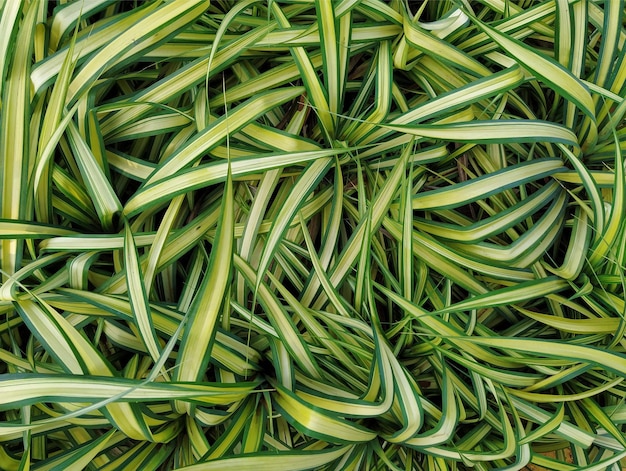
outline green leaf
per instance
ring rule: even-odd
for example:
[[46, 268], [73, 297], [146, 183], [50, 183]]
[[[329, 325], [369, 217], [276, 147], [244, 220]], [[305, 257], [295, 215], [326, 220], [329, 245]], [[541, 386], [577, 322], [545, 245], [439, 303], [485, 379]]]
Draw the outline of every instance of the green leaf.
[[221, 209], [221, 217], [209, 260], [207, 270], [189, 311], [190, 315], [189, 324], [182, 339], [177, 364], [176, 378], [180, 381], [196, 381], [200, 380], [211, 357], [211, 349], [215, 336], [217, 321], [230, 278], [232, 259], [234, 220], [233, 184], [229, 174], [227, 178]]

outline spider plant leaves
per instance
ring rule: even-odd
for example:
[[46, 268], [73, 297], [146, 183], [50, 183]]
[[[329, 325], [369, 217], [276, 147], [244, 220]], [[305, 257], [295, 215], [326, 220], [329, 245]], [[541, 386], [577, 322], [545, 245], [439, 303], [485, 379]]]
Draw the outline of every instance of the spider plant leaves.
[[[152, 48], [160, 42], [175, 34], [182, 28], [201, 15], [206, 6], [204, 0], [195, 0], [189, 3], [177, 4], [149, 5], [144, 13], [137, 22], [127, 29], [118, 31], [116, 36], [110, 36], [107, 44], [90, 57], [70, 84], [68, 92], [68, 102], [70, 102], [81, 93], [98, 77], [107, 70], [143, 53], [147, 49]], [[156, 30], [159, 34], [152, 34]]]
[[[596, 241], [588, 261], [593, 265], [597, 265], [611, 251], [615, 244], [619, 239], [624, 237], [623, 223], [621, 215], [624, 213], [624, 207], [626, 204], [626, 184], [623, 155], [617, 149], [620, 147], [616, 145], [615, 162], [614, 166], [615, 172], [614, 194], [608, 221], [601, 235], [597, 234]], [[615, 141], [617, 145], [617, 137], [614, 136]]]
[[487, 197], [492, 195], [494, 191], [499, 191], [531, 181], [549, 176], [553, 173], [564, 170], [560, 159], [545, 159], [542, 160], [520, 163], [475, 179], [446, 188], [425, 192], [413, 198], [412, 205], [414, 209], [428, 209], [433, 207], [448, 208]]
[[501, 304], [514, 304], [525, 300], [534, 298], [535, 295], [543, 296], [556, 293], [565, 289], [569, 286], [566, 281], [555, 278], [547, 278], [539, 280], [534, 280], [498, 290], [492, 291], [485, 295], [480, 295], [472, 299], [446, 307], [443, 312], [474, 309], [478, 306], [485, 307], [492, 307]]
[[[214, 245], [208, 263], [207, 270], [189, 311], [189, 327], [186, 331], [181, 343], [176, 374], [176, 378], [180, 381], [198, 381], [211, 356], [211, 347], [215, 334], [215, 328], [231, 273], [234, 220], [232, 179], [228, 175], [221, 210], [222, 217], [219, 223]], [[203, 346], [203, 351], [198, 351], [199, 346]]]
[[332, 160], [328, 157], [326, 158], [318, 159], [310, 164], [295, 183], [293, 189], [288, 197], [286, 202], [273, 224], [267, 239], [266, 244], [259, 261], [258, 271], [260, 275], [257, 279], [256, 290], [270, 262], [270, 260], [285, 230], [309, 193], [312, 189], [323, 177], [330, 166]]
[[302, 89], [294, 88], [276, 90], [251, 99], [225, 115], [214, 123], [172, 156], [159, 167], [155, 171], [144, 184], [148, 185], [170, 177], [191, 163], [202, 154], [208, 151], [225, 138], [227, 134], [236, 132], [246, 124], [252, 121], [258, 116], [267, 112], [272, 108], [300, 95]]
[[597, 134], [595, 119], [595, 108], [589, 90], [579, 79], [553, 59], [530, 49], [522, 43], [479, 21], [474, 22], [502, 48], [510, 54], [523, 66], [550, 85], [556, 92], [570, 100], [580, 108], [592, 121], [591, 129], [582, 144], [589, 146], [595, 145]]
[[477, 242], [488, 239], [492, 236], [505, 231], [529, 216], [544, 208], [547, 203], [553, 201], [555, 197], [561, 193], [558, 183], [554, 182], [545, 186], [527, 198], [507, 208], [507, 211], [497, 213], [481, 221], [467, 225], [458, 225], [450, 223], [440, 223], [416, 217], [412, 218], [414, 225], [422, 231], [440, 238], [447, 238], [462, 243]]
[[520, 67], [512, 67], [486, 77], [475, 80], [464, 86], [442, 94], [433, 99], [426, 102], [415, 108], [408, 111], [392, 121], [393, 124], [408, 124], [436, 117], [443, 112], [451, 111], [490, 96], [494, 96], [503, 93], [521, 83], [523, 79], [523, 73]]
[[[365, 118], [363, 123], [355, 121], [349, 124], [342, 134], [342, 138], [350, 142], [359, 142], [363, 141], [365, 136], [374, 128], [376, 123], [380, 123], [387, 114], [391, 105], [392, 94], [391, 63], [391, 45], [389, 41], [385, 41], [381, 43], [377, 53], [378, 57], [376, 62], [377, 68], [375, 69], [376, 75], [376, 108]], [[364, 94], [361, 100], [355, 100], [355, 105], [365, 98], [368, 88], [364, 88], [360, 91]]]
[[[188, 64], [165, 79], [155, 83], [146, 89], [134, 94], [131, 103], [136, 104], [122, 113], [115, 114], [102, 123], [101, 133], [106, 136], [122, 124], [138, 120], [147, 114], [151, 108], [150, 103], [166, 103], [168, 99], [177, 97], [194, 85], [204, 82], [207, 75], [211, 77], [219, 72], [230, 63], [236, 60], [240, 54], [270, 31], [275, 28], [275, 24], [270, 23], [252, 30], [233, 41], [229, 48], [220, 49], [215, 55], [211, 64], [211, 70], [207, 70], [210, 55], [204, 55], [197, 60]], [[259, 92], [267, 92], [264, 86]], [[140, 105], [145, 102], [145, 106]]]
[[17, 23], [20, 12], [23, 7], [20, 3], [15, 2], [11, 4], [3, 5], [3, 14], [0, 22], [0, 26], [5, 33], [0, 39], [0, 50], [4, 52], [0, 56], [0, 76], [4, 80], [6, 73], [7, 65], [12, 57], [8, 54], [10, 41], [15, 37], [16, 30], [15, 27]]
[[[402, 381], [403, 375], [398, 375], [399, 380], [396, 384], [404, 390], [404, 394], [399, 394], [405, 423], [405, 427], [401, 430], [386, 438], [392, 443], [402, 443], [411, 447], [422, 449], [447, 442], [451, 437], [455, 424], [459, 417], [453, 385], [444, 369], [442, 379], [445, 392], [442, 403], [442, 408], [439, 420], [435, 426], [426, 431], [417, 433], [423, 424], [421, 419], [423, 407], [418, 401], [412, 401], [411, 396], [416, 397], [415, 386], [407, 388], [402, 386], [408, 385], [406, 380]], [[413, 394], [410, 393], [413, 388]]]
[[492, 0], [471, 3], [362, 0], [138, 2], [66, 0], [53, 8], [45, 2], [0, 2], [0, 262], [3, 273], [0, 288], [0, 466], [12, 469], [386, 469], [412, 471], [436, 469], [616, 469], [624, 454], [624, 261], [624, 93], [625, 82], [623, 1], [595, 2]]
[[78, 108], [78, 102], [68, 111], [64, 106], [72, 72], [76, 64], [72, 60], [76, 37], [72, 37], [69, 47], [69, 51], [59, 73], [57, 81], [50, 95], [48, 107], [43, 120], [39, 134], [39, 141], [37, 149], [37, 159], [33, 176], [33, 188], [35, 199], [35, 209], [42, 221], [49, 221], [51, 209], [50, 194], [50, 187], [45, 184], [49, 181], [51, 170], [50, 159], [64, 132]]
[[[343, 279], [350, 268], [357, 259], [362, 250], [363, 238], [367, 230], [372, 231], [378, 228], [382, 222], [384, 215], [397, 189], [402, 177], [403, 172], [411, 152], [410, 147], [406, 147], [403, 151], [399, 159], [399, 165], [395, 166], [387, 179], [372, 203], [371, 209], [371, 213], [358, 223], [357, 227], [346, 246], [340, 255], [329, 276], [329, 280], [331, 285], [338, 283], [342, 279]], [[320, 285], [320, 281], [309, 285], [303, 295], [303, 299], [307, 303], [311, 301]], [[313, 306], [319, 309], [326, 298], [321, 296]]]
[[[29, 151], [29, 137], [28, 133], [30, 117], [29, 108], [29, 84], [28, 79], [31, 67], [30, 59], [38, 2], [33, 2], [25, 10], [25, 16], [18, 30], [14, 33], [12, 28], [2, 35], [7, 37], [2, 41], [8, 46], [11, 36], [15, 35], [13, 49], [19, 48], [24, 54], [13, 55], [9, 64], [6, 60], [6, 52], [2, 52], [3, 62], [0, 71], [3, 75], [1, 114], [3, 124], [0, 128], [0, 163], [2, 182], [2, 190], [0, 194], [0, 216], [4, 219], [23, 219], [26, 202], [26, 183], [30, 167], [28, 159]], [[0, 244], [1, 266], [4, 278], [19, 268], [21, 242], [17, 240], [1, 240]], [[2, 22], [8, 27], [15, 22], [20, 10], [13, 5], [3, 9]]]
[[139, 261], [139, 258], [133, 235], [128, 224], [126, 222], [124, 237], [124, 258], [126, 270], [126, 277], [128, 289], [128, 295], [135, 319], [142, 338], [146, 341], [146, 347], [155, 363], [157, 363], [161, 353], [160, 348], [152, 320], [146, 288], [142, 280], [142, 272]]
[[[342, 53], [349, 45], [338, 41], [341, 34], [337, 20], [333, 3], [329, 0], [316, 0], [316, 11], [318, 20], [320, 36], [320, 47], [324, 54], [324, 76], [326, 79], [325, 87], [328, 95], [328, 107], [332, 120], [336, 120], [336, 115], [339, 111], [340, 100], [343, 95], [343, 78], [345, 78], [345, 60], [341, 61]], [[348, 30], [347, 35], [351, 36]]]
[[107, 446], [112, 437], [116, 433], [112, 429], [111, 431], [95, 439], [89, 441], [81, 446], [66, 453], [63, 453], [53, 459], [46, 460], [44, 464], [39, 466], [40, 469], [50, 470], [57, 469], [83, 469], [93, 461], [103, 448]]
[[[224, 181], [227, 174], [228, 162], [214, 162], [209, 164], [179, 172], [174, 176], [162, 180], [151, 185], [147, 185], [125, 204], [124, 214], [130, 216], [139, 212], [142, 208], [153, 205], [155, 201], [165, 201], [187, 191], [205, 187], [211, 184]], [[329, 149], [325, 150], [278, 154], [272, 154], [234, 160], [230, 165], [233, 178], [247, 175], [260, 170], [279, 168], [286, 165], [301, 164], [339, 154], [344, 153], [346, 149]]]
[[386, 125], [387, 128], [427, 138], [451, 140], [461, 142], [499, 143], [506, 142], [557, 142], [572, 145], [577, 145], [575, 134], [563, 127], [543, 122], [535, 122], [528, 120], [524, 122], [514, 121], [498, 120], [496, 121], [474, 122], [432, 125], [426, 126], [408, 126]]
[[238, 15], [247, 8], [254, 4], [257, 0], [246, 0], [237, 4], [235, 8], [231, 9], [225, 16], [216, 32], [215, 37], [208, 61], [208, 69], [210, 73], [212, 67], [212, 63], [221, 41], [228, 28]]
[[484, 242], [477, 244], [463, 244], [449, 243], [451, 247], [479, 259], [492, 261], [495, 263], [510, 264], [510, 266], [524, 268], [529, 266], [543, 256], [547, 247], [554, 243], [563, 226], [566, 206], [566, 196], [563, 192], [550, 206], [537, 222], [525, 233], [509, 245], [492, 244], [488, 242]]
[[[79, 47], [75, 49], [70, 61], [77, 61], [92, 53], [105, 44], [117, 33], [121, 30], [127, 29], [134, 23], [139, 20], [145, 11], [139, 10], [139, 11], [123, 13], [116, 17], [116, 21], [107, 21], [89, 35], [88, 40], [86, 35], [79, 43]], [[37, 93], [54, 81], [67, 57], [69, 47], [65, 46], [36, 65], [33, 70], [32, 79], [35, 93]], [[61, 18], [63, 15], [64, 11], [60, 9], [56, 12]]]
[[448, 43], [427, 32], [413, 21], [408, 21], [405, 16], [404, 27], [404, 36], [409, 44], [426, 54], [432, 55], [441, 60], [447, 61], [463, 71], [479, 77], [483, 77], [491, 74], [488, 69], [470, 56], [458, 50]]
[[86, 185], [86, 190], [91, 198], [102, 225], [105, 230], [109, 230], [113, 228], [114, 222], [114, 218], [119, 216], [122, 209], [121, 204], [108, 180], [104, 170], [97, 160], [92, 151], [74, 123], [70, 122], [68, 125], [68, 140], [70, 145], [77, 157], [76, 161]]
[[355, 443], [368, 442], [376, 437], [376, 433], [362, 426], [338, 419], [329, 414], [317, 410], [295, 395], [277, 384], [276, 387], [275, 404], [278, 409], [294, 427], [320, 439], [332, 443]]
[[626, 368], [626, 357], [620, 354], [606, 351], [597, 348], [581, 345], [575, 345], [567, 344], [567, 348], [562, 352], [556, 351], [550, 348], [549, 343], [542, 340], [514, 339], [510, 338], [486, 339], [469, 338], [463, 341], [471, 343], [497, 348], [530, 353], [543, 354], [550, 357], [574, 359], [584, 363], [593, 363], [621, 375]]
[[283, 340], [286, 349], [289, 353], [291, 357], [295, 361], [314, 378], [319, 377], [320, 374], [316, 367], [314, 357], [307, 345], [300, 337], [292, 319], [287, 314], [285, 308], [281, 305], [276, 297], [265, 284], [257, 280], [254, 272], [251, 267], [235, 255], [234, 263], [235, 267], [243, 276], [251, 287], [254, 287], [258, 297], [259, 302], [264, 306], [270, 316], [270, 321], [274, 327], [277, 333]]
[[274, 453], [256, 453], [246, 454], [242, 456], [222, 458], [184, 467], [179, 469], [186, 471], [215, 470], [237, 470], [252, 466], [256, 469], [270, 471], [275, 469], [279, 466], [286, 471], [302, 471], [327, 465], [350, 453], [355, 445], [345, 445], [341, 446], [327, 447], [319, 449], [315, 449], [282, 453], [279, 456]]
[[[291, 49], [296, 65], [297, 65], [309, 98], [315, 108], [320, 120], [323, 129], [330, 136], [334, 136], [335, 126], [335, 118], [332, 116], [328, 101], [328, 93], [323, 87], [315, 73], [313, 65], [310, 60], [306, 51], [303, 47], [293, 47]], [[280, 8], [277, 2], [271, 2], [272, 12], [275, 16], [280, 26], [284, 28], [289, 28], [290, 23], [287, 17]], [[336, 59], [337, 52], [329, 53], [325, 59], [326, 61]], [[330, 78], [333, 83], [337, 83], [338, 77]], [[333, 43], [328, 46], [335, 49], [336, 45]], [[331, 69], [331, 73], [335, 73], [339, 72]], [[330, 7], [330, 3], [326, 6]]]
[[189, 398], [200, 404], [212, 405], [217, 404], [227, 404], [242, 399], [254, 389], [256, 383], [235, 385], [231, 388], [224, 389], [218, 386], [181, 383], [156, 383], [142, 385], [141, 382], [120, 378], [109, 377], [71, 376], [59, 376], [55, 378], [41, 377], [34, 375], [16, 375], [3, 382], [2, 387], [4, 393], [2, 407], [12, 406], [18, 404], [31, 404], [43, 398], [65, 398], [69, 402], [95, 402], [120, 395], [133, 403], [145, 400], [157, 402], [167, 400]]
[[[16, 302], [16, 306], [22, 318], [33, 331], [45, 344], [50, 354], [57, 358], [65, 371], [79, 375], [86, 373], [105, 376], [113, 376], [112, 368], [106, 361], [79, 333], [72, 325], [50, 306], [42, 306], [30, 300], [21, 300]], [[140, 439], [151, 439], [151, 435], [141, 415], [128, 404], [111, 404], [107, 407], [111, 418], [121, 430], [130, 436]], [[8, 397], [16, 397], [12, 393]]]
[[0, 220], [0, 238], [15, 239], [38, 238], [36, 239], [61, 236], [70, 236], [76, 234], [76, 232], [68, 229], [61, 228], [57, 226], [38, 223], [33, 223], [29, 221], [21, 221], [14, 219], [10, 219], [6, 220]]

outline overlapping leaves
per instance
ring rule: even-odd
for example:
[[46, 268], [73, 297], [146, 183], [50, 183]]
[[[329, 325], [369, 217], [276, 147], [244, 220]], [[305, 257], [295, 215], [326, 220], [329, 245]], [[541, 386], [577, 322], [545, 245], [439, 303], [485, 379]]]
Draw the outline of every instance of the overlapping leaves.
[[624, 396], [626, 311], [623, 276], [626, 254], [624, 169], [626, 68], [622, 1], [416, 2], [367, 0], [130, 2], [32, 1], [1, 4], [0, 246], [1, 250], [0, 323], [0, 466], [6, 469], [470, 469], [521, 469], [532, 463], [551, 469], [615, 469], [626, 454]]

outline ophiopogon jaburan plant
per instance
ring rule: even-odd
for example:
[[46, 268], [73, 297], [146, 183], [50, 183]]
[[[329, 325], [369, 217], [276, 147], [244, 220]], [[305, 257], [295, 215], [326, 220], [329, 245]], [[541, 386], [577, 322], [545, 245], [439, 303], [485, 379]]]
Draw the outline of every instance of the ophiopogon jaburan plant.
[[623, 0], [405, 1], [396, 0], [88, 1], [6, 0], [0, 3], [0, 179], [0, 237], [2, 281], [0, 288], [0, 469], [187, 470], [387, 470], [522, 469], [530, 464], [554, 470], [617, 470], [626, 453], [624, 260], [626, 37]]

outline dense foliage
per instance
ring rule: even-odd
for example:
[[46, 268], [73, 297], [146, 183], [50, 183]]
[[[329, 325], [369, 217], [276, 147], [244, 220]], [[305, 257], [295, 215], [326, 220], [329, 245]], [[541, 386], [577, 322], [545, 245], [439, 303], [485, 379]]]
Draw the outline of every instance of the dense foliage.
[[0, 261], [0, 468], [8, 470], [435, 470], [494, 469], [617, 470], [626, 452], [626, 398], [625, 211], [626, 14], [623, 0], [560, 0], [406, 1], [396, 0], [86, 1], [0, 0]]

